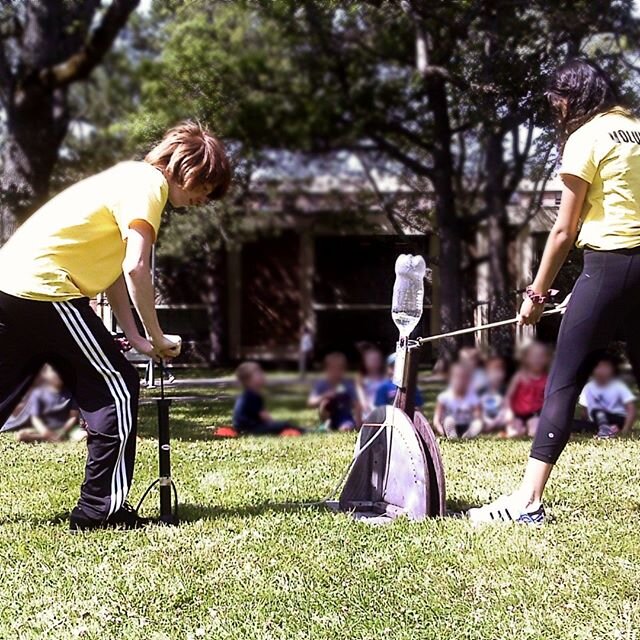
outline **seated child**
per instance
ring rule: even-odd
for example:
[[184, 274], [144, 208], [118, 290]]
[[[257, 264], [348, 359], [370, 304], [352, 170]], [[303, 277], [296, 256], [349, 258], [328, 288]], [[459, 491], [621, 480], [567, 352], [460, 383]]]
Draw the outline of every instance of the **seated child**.
[[480, 351], [474, 347], [464, 347], [459, 351], [457, 361], [470, 369], [472, 373], [471, 386], [472, 390], [479, 396], [487, 389], [488, 384], [487, 375], [482, 357]]
[[549, 348], [541, 342], [533, 341], [522, 353], [520, 368], [513, 377], [506, 394], [506, 400], [512, 414], [509, 421], [506, 432], [507, 437], [534, 436], [537, 429], [539, 416], [543, 405], [545, 389], [551, 357]]
[[347, 370], [347, 360], [343, 353], [329, 353], [324, 360], [324, 378], [316, 383], [309, 397], [308, 403], [310, 407], [319, 409], [320, 418], [328, 422], [328, 426], [331, 430], [348, 431], [358, 428], [361, 423], [361, 409], [355, 386], [352, 381], [345, 378]]
[[86, 438], [86, 431], [80, 426], [78, 410], [69, 391], [65, 388], [62, 380], [55, 370], [47, 365], [40, 374], [39, 382], [28, 397], [22, 410], [8, 421], [5, 426], [6, 430], [18, 429], [17, 439], [22, 442], [55, 442], [67, 439], [78, 441]]
[[[384, 381], [378, 388], [374, 403], [376, 407], [388, 405], [393, 405], [398, 388], [394, 383], [392, 379], [393, 377], [396, 358], [396, 354], [394, 353], [387, 357], [387, 377]], [[422, 407], [424, 403], [422, 396], [418, 388], [416, 388], [415, 399], [415, 407], [418, 409]]]
[[242, 392], [235, 402], [232, 421], [234, 427], [239, 433], [255, 435], [285, 435], [289, 436], [302, 434], [302, 430], [289, 422], [273, 420], [265, 408], [265, 403], [262, 393], [266, 384], [266, 378], [264, 372], [258, 363], [252, 362], [244, 362], [236, 369], [236, 376], [242, 387]]
[[461, 437], [467, 439], [472, 438], [480, 434], [483, 428], [480, 399], [472, 387], [473, 372], [466, 364], [454, 363], [450, 368], [448, 389], [438, 394], [434, 416], [434, 427], [437, 433], [445, 436], [449, 439], [455, 439]]
[[366, 415], [376, 406], [375, 401], [377, 392], [379, 388], [385, 381], [385, 364], [383, 352], [376, 346], [372, 344], [366, 344], [360, 348], [361, 356], [361, 368], [356, 378], [356, 387], [359, 401], [362, 408], [363, 415]]
[[597, 438], [607, 439], [615, 437], [620, 434], [629, 435], [636, 417], [635, 397], [627, 385], [618, 378], [618, 364], [612, 356], [607, 355], [600, 358], [592, 372], [592, 379], [584, 386], [578, 401], [587, 417], [597, 426]]
[[506, 365], [505, 360], [501, 357], [497, 356], [488, 359], [485, 370], [487, 378], [487, 387], [484, 393], [480, 397], [482, 409], [483, 431], [486, 433], [498, 432], [504, 430], [509, 422], [510, 412], [505, 403], [504, 395], [506, 379]]

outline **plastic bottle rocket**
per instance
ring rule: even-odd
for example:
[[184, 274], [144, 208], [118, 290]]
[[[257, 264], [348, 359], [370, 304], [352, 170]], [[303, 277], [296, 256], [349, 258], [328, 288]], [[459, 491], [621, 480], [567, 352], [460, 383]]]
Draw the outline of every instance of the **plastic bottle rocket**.
[[392, 311], [392, 318], [399, 331], [401, 338], [407, 338], [419, 323], [423, 312], [424, 288], [424, 280], [426, 273], [426, 264], [424, 258], [418, 255], [402, 254], [397, 259], [395, 265], [396, 277], [393, 290]]

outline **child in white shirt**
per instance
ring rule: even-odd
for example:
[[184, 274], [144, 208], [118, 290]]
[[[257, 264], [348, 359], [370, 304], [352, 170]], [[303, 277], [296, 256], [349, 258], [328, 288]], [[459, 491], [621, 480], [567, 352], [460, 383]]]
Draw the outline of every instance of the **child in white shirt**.
[[627, 385], [618, 378], [618, 369], [616, 360], [610, 356], [603, 356], [596, 365], [592, 373], [592, 378], [584, 387], [578, 401], [587, 417], [597, 425], [597, 438], [611, 438], [621, 435], [629, 435], [636, 417], [635, 397]]
[[448, 389], [438, 394], [434, 416], [434, 426], [436, 431], [450, 439], [455, 439], [461, 437], [466, 439], [475, 437], [481, 433], [483, 428], [481, 404], [478, 396], [472, 387], [473, 370], [463, 364], [457, 363], [452, 365], [450, 372]]

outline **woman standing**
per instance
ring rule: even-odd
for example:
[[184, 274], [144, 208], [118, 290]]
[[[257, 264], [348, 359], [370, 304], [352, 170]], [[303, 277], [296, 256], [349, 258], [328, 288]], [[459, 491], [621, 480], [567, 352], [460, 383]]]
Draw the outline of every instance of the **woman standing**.
[[626, 333], [628, 353], [637, 377], [640, 373], [640, 332], [637, 325], [640, 309], [640, 122], [621, 106], [616, 90], [602, 70], [587, 61], [575, 60], [560, 67], [554, 74], [547, 96], [560, 133], [562, 148], [561, 176], [564, 184], [558, 216], [549, 236], [537, 275], [529, 287], [520, 311], [520, 324], [533, 325], [540, 319], [552, 284], [574, 243], [584, 250], [584, 268], [575, 285], [560, 328], [555, 358], [549, 377], [538, 427], [522, 483], [515, 492], [481, 508], [469, 510], [469, 517], [475, 522], [502, 520], [537, 525], [544, 523], [543, 491], [554, 465], [568, 442], [576, 401], [595, 364], [619, 329]]

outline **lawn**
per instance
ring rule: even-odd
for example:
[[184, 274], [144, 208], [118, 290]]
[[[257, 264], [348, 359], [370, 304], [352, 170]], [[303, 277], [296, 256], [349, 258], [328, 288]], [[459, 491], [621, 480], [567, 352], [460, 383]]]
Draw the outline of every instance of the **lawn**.
[[[466, 520], [452, 518], [374, 528], [319, 509], [299, 507], [295, 503], [320, 499], [333, 486], [350, 459], [355, 436], [316, 434], [297, 439], [210, 440], [207, 426], [229, 422], [231, 403], [226, 391], [218, 389], [215, 401], [176, 402], [172, 410], [174, 475], [179, 488], [184, 524], [177, 529], [154, 527], [142, 532], [103, 532], [75, 535], [67, 533], [65, 516], [74, 504], [84, 464], [83, 444], [20, 446], [10, 437], [0, 437], [0, 567], [0, 638], [186, 639], [400, 639], [447, 638], [636, 639], [640, 625], [640, 466], [640, 440], [597, 442], [585, 438], [571, 443], [555, 473], [546, 502], [556, 521], [538, 530], [514, 526], [495, 526], [473, 529]], [[480, 503], [499, 494], [517, 482], [529, 443], [480, 440], [442, 444], [450, 508]], [[153, 405], [142, 408], [141, 437], [132, 501], [136, 501], [157, 471]], [[313, 424], [300, 389], [276, 389], [272, 401], [275, 415]], [[186, 390], [197, 397], [209, 393], [204, 387]]]

